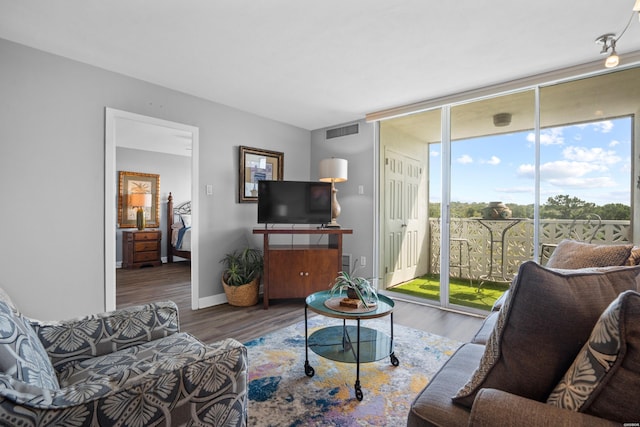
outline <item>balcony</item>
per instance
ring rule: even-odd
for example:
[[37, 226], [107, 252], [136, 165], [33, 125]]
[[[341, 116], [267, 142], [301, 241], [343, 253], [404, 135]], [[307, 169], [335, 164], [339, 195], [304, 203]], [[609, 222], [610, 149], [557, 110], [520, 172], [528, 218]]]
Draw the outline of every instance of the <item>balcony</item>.
[[[451, 237], [461, 237], [469, 240], [470, 252], [470, 277], [467, 269], [463, 268], [461, 272], [456, 268], [450, 270], [450, 276], [477, 281], [489, 274], [490, 259], [491, 255], [490, 246], [490, 234], [489, 229], [481, 224], [477, 219], [467, 218], [451, 218]], [[509, 278], [513, 277], [522, 263], [533, 258], [534, 249], [533, 244], [533, 220], [526, 219], [516, 224], [505, 233], [504, 258], [504, 277]], [[629, 243], [630, 229], [630, 220], [603, 220], [600, 228], [592, 243], [605, 244], [618, 244]], [[546, 219], [541, 221], [540, 243], [557, 243], [567, 236], [572, 219]], [[440, 219], [430, 219], [430, 237], [429, 244], [430, 252], [429, 273], [436, 274], [440, 272], [439, 258], [440, 234]], [[494, 243], [493, 264], [493, 274], [500, 270], [502, 266], [502, 252], [501, 243]], [[585, 221], [576, 221], [575, 234], [579, 240], [588, 233]], [[453, 265], [458, 262], [458, 251], [451, 251], [450, 257]], [[499, 229], [494, 235], [494, 239], [501, 234]]]

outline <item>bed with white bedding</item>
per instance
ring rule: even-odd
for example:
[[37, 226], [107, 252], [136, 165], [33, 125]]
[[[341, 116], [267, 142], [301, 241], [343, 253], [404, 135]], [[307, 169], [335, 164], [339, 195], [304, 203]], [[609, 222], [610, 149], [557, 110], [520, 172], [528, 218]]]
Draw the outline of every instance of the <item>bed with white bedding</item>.
[[191, 260], [191, 202], [187, 201], [174, 206], [172, 193], [169, 193], [167, 205], [167, 225], [168, 231], [167, 235], [170, 236], [167, 243], [167, 262], [172, 263], [175, 256]]

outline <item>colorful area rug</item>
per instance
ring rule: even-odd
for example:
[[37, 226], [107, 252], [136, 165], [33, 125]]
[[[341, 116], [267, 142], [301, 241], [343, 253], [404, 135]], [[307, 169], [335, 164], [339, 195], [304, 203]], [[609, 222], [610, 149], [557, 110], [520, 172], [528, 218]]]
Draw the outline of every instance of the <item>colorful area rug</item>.
[[[363, 401], [356, 400], [354, 388], [356, 377], [356, 364], [335, 362], [321, 357], [309, 350], [309, 362], [316, 374], [312, 377], [306, 376], [304, 367], [305, 355], [304, 321], [247, 343], [249, 364], [249, 426], [405, 426], [410, 405], [416, 396], [461, 343], [453, 340], [394, 324], [394, 351], [400, 363], [396, 368], [392, 365], [389, 356], [372, 363], [360, 364], [360, 381], [363, 393]], [[309, 334], [321, 327], [341, 324], [340, 320], [317, 316], [309, 319]], [[389, 333], [390, 327], [389, 317], [361, 322], [362, 326], [378, 329]]]

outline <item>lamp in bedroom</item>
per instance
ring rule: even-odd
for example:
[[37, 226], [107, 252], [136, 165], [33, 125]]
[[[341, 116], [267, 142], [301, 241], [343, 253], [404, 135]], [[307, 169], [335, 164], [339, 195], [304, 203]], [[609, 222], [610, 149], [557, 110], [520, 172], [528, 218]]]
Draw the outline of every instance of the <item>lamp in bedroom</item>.
[[332, 200], [332, 215], [331, 223], [327, 225], [327, 227], [334, 228], [340, 228], [340, 226], [337, 222], [337, 218], [342, 211], [337, 199], [337, 190], [334, 183], [347, 181], [348, 173], [348, 164], [347, 160], [338, 158], [321, 159], [319, 166], [319, 180], [323, 182], [331, 182]]
[[136, 222], [138, 230], [144, 230], [145, 226], [145, 213], [144, 208], [151, 207], [151, 193], [133, 193], [129, 195], [129, 206], [137, 209], [136, 218]]

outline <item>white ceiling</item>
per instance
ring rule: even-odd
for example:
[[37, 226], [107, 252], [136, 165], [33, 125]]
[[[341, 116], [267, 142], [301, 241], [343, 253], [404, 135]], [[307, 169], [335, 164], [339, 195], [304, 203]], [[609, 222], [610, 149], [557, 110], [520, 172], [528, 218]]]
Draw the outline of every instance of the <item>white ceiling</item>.
[[[634, 0], [549, 0], [527, 1], [501, 0], [476, 1], [409, 0], [403, 1], [381, 0], [191, 0], [187, 1], [165, 0], [0, 0], [0, 38], [13, 41], [310, 130], [351, 122], [373, 112], [581, 64], [601, 59], [595, 38], [610, 31], [619, 35], [629, 20]], [[625, 53], [640, 51], [640, 24], [636, 15], [617, 47], [623, 62]]]

